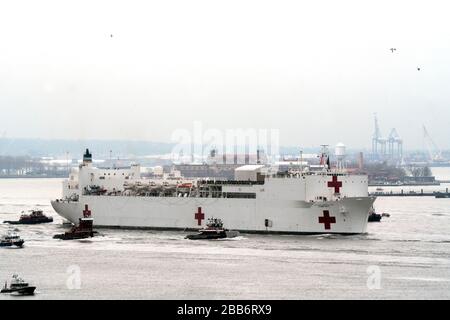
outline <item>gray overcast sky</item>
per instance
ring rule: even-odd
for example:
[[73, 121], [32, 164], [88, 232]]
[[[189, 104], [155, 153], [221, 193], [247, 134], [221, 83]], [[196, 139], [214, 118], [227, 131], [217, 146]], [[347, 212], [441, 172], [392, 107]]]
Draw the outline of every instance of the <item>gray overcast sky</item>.
[[[195, 1], [79, 1], [31, 1], [13, 0], [0, 3], [0, 83], [1, 133], [8, 137], [133, 139], [169, 142], [173, 131], [180, 128], [192, 129], [194, 119], [202, 121], [205, 128], [273, 128], [281, 130], [281, 144], [307, 146], [343, 141], [350, 147], [369, 147], [373, 128], [373, 113], [377, 112], [384, 135], [395, 126], [409, 149], [423, 146], [421, 126], [425, 124], [438, 145], [450, 149], [450, 30], [449, 7], [445, 1], [245, 1]], [[388, 49], [392, 47], [398, 48], [393, 54]]]

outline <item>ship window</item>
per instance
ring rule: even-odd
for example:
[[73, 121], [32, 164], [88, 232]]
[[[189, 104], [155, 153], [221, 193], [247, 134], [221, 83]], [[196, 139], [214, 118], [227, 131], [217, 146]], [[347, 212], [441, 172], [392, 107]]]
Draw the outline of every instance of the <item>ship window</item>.
[[256, 197], [256, 193], [243, 193], [233, 192], [230, 192], [226, 193], [226, 198], [233, 198], [250, 199], [255, 199]]

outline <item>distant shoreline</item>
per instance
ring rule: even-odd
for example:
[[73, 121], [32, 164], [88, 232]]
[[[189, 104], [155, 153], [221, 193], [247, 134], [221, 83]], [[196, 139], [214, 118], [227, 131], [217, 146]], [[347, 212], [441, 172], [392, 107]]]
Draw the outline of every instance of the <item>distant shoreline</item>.
[[58, 178], [63, 179], [68, 177], [66, 176], [26, 176], [18, 175], [16, 176], [0, 176], [0, 179], [32, 179], [47, 178], [56, 179]]
[[446, 183], [446, 181], [437, 181], [434, 183], [413, 183], [395, 184], [396, 183], [390, 184], [370, 184], [367, 186], [372, 187], [396, 187], [415, 186], [440, 186], [441, 183]]

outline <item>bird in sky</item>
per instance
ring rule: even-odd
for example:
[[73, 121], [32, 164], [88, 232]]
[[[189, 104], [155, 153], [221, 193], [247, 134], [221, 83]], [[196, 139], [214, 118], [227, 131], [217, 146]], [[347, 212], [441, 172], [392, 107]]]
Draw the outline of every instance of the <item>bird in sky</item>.
[[417, 67], [417, 71], [420, 71], [422, 69], [419, 67]]
[[389, 51], [390, 49], [392, 53], [398, 49], [394, 48], [390, 48]]

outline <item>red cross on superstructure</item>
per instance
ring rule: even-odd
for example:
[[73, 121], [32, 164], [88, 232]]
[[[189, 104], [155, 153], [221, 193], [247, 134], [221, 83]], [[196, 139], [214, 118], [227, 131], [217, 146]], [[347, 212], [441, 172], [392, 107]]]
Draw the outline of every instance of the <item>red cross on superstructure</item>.
[[89, 210], [87, 203], [85, 206], [85, 211], [84, 209], [83, 214], [84, 218], [88, 218], [91, 217], [91, 210]]
[[329, 211], [328, 210], [324, 210], [326, 211], [323, 211], [323, 217], [320, 217], [318, 218], [319, 222], [324, 224], [325, 230], [329, 230], [331, 229], [331, 225], [332, 223], [336, 223], [336, 218], [334, 217], [330, 217]]
[[342, 181], [338, 181], [338, 177], [337, 175], [333, 175], [332, 177], [332, 181], [329, 181], [328, 183], [328, 187], [334, 187], [335, 191], [335, 193], [339, 193], [342, 186]]
[[202, 208], [200, 207], [198, 207], [198, 211], [199, 212], [195, 213], [195, 218], [197, 221], [199, 226], [201, 226], [202, 220], [204, 220], [205, 216], [203, 212], [202, 214]]

